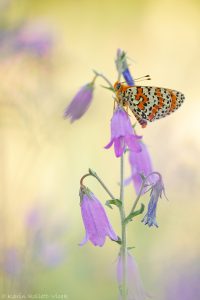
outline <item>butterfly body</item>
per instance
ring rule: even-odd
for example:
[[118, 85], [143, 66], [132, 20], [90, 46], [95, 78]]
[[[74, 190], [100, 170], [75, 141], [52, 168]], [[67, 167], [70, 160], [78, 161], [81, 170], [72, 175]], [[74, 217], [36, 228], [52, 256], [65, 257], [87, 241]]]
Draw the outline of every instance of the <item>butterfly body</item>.
[[146, 127], [147, 123], [164, 117], [170, 114], [176, 110], [181, 106], [184, 101], [185, 97], [181, 92], [174, 90], [165, 88], [161, 88], [148, 86], [126, 86], [119, 82], [115, 82], [114, 88], [116, 92], [117, 100], [119, 102], [124, 106], [128, 106], [135, 116], [136, 118], [142, 126], [142, 127]]

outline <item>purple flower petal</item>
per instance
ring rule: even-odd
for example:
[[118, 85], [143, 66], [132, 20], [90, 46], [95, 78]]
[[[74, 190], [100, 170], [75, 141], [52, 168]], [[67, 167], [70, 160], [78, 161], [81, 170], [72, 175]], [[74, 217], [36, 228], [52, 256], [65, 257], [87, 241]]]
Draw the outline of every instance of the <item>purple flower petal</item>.
[[82, 246], [87, 243], [89, 239], [88, 236], [87, 231], [86, 234], [83, 240], [81, 240], [83, 241], [79, 243], [79, 246]]
[[118, 137], [120, 138], [116, 138], [114, 141], [114, 148], [116, 157], [120, 157], [123, 153], [125, 149], [125, 141], [124, 137]]
[[120, 157], [123, 153], [125, 150], [127, 146], [133, 151], [139, 152], [141, 149], [139, 142], [139, 140], [142, 138], [136, 135], [135, 135], [128, 115], [121, 106], [118, 106], [114, 113], [112, 118], [111, 121], [111, 137], [110, 141], [105, 147], [106, 149], [110, 148], [113, 144], [114, 142], [114, 148], [116, 157]]
[[132, 76], [129, 69], [128, 70], [128, 66], [122, 73], [124, 78], [129, 86], [134, 86], [135, 84]]
[[[140, 147], [140, 151], [136, 151], [134, 152], [130, 151], [129, 156], [129, 160], [131, 168], [131, 175], [134, 185], [137, 194], [139, 194], [141, 188], [142, 182], [141, 174], [145, 176], [145, 177], [149, 175], [149, 174], [153, 172], [152, 164], [150, 155], [147, 148], [145, 144], [140, 141], [139, 142], [135, 144], [137, 148], [134, 150], [139, 150]], [[151, 185], [152, 184], [157, 180], [157, 176], [153, 175], [151, 176], [150, 176], [148, 181]], [[146, 192], [147, 188], [144, 188], [142, 194]]]
[[64, 117], [67, 118], [69, 118], [71, 122], [73, 122], [78, 119], [82, 117], [82, 116], [88, 109], [91, 103], [93, 95], [94, 85], [93, 83], [90, 83], [83, 86], [74, 97], [71, 102], [66, 109], [64, 113]]
[[141, 150], [141, 146], [139, 140], [140, 138], [141, 140], [141, 137], [134, 135], [128, 135], [130, 136], [126, 136], [125, 139], [126, 143], [130, 150], [131, 150], [135, 153], [136, 152], [141, 152], [142, 148]]
[[161, 175], [158, 172], [157, 174], [159, 175], [159, 179], [157, 179], [157, 181], [152, 187], [151, 195], [150, 200], [148, 205], [148, 209], [146, 214], [142, 220], [142, 222], [150, 227], [154, 225], [154, 226], [158, 227], [158, 225], [156, 220], [156, 216], [157, 204], [160, 196], [161, 199], [162, 193], [164, 193], [164, 187]]
[[84, 239], [81, 243], [80, 245], [84, 245], [89, 239], [95, 246], [103, 246], [105, 242], [106, 236], [110, 237], [110, 239], [114, 240], [118, 240], [118, 238], [113, 229], [110, 223], [103, 207], [99, 200], [90, 192], [82, 189], [80, 193], [81, 201], [81, 209], [82, 217], [86, 233], [86, 235]]
[[[127, 256], [127, 300], [145, 300], [147, 296], [147, 295], [144, 289], [137, 264], [133, 256], [128, 253]], [[119, 286], [122, 286], [122, 277], [123, 271], [122, 260], [121, 255], [119, 255], [117, 265], [117, 278]], [[119, 299], [121, 300], [122, 299], [121, 294], [120, 295]]]
[[108, 149], [112, 146], [114, 141], [112, 140], [103, 148]]
[[127, 62], [126, 53], [120, 49], [118, 49], [117, 52], [117, 58], [115, 62], [116, 62], [116, 67], [119, 73], [119, 74], [123, 74], [123, 76], [129, 86], [134, 86], [135, 84], [132, 76], [129, 70]]

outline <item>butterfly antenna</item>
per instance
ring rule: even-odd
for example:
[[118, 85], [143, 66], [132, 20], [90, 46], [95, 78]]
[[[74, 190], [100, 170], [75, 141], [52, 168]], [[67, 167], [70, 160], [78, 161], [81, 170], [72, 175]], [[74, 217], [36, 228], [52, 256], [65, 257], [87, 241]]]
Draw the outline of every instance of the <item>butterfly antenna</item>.
[[151, 79], [150, 75], [146, 75], [135, 79], [135, 81], [138, 81], [136, 82], [146, 80], [151, 80]]

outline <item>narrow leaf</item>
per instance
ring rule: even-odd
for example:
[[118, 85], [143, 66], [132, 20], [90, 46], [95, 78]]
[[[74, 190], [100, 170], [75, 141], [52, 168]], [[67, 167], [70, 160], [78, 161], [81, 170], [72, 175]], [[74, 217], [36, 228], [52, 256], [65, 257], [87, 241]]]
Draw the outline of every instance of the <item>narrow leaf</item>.
[[136, 247], [132, 246], [129, 246], [131, 247], [127, 247], [127, 250], [130, 250]]
[[122, 241], [120, 237], [118, 235], [118, 240], [111, 240], [113, 241], [120, 245], [122, 244]]
[[107, 200], [105, 204], [106, 205], [110, 208], [112, 209], [112, 206], [110, 205], [116, 205], [117, 207], [121, 207], [122, 204], [120, 200], [118, 199], [110, 199], [112, 200]]
[[114, 89], [114, 88], [109, 87], [102, 85], [100, 86], [106, 89], [111, 90], [113, 93]]
[[125, 224], [130, 223], [128, 222], [132, 221], [132, 219], [138, 215], [142, 214], [144, 210], [145, 207], [143, 203], [141, 203], [141, 205], [140, 209], [134, 212], [132, 212], [125, 218], [124, 223]]

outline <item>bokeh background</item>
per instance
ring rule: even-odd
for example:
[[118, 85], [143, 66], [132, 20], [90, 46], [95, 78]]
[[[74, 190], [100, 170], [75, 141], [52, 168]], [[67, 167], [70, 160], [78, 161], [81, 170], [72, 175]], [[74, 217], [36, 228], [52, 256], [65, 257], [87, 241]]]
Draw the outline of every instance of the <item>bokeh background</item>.
[[[89, 243], [82, 248], [78, 246], [84, 235], [79, 204], [79, 180], [89, 167], [93, 168], [117, 196], [119, 189], [119, 160], [114, 157], [113, 151], [104, 149], [110, 138], [109, 125], [113, 110], [113, 102], [110, 92], [98, 86], [95, 90], [95, 98], [86, 115], [80, 120], [72, 124], [63, 118], [63, 111], [79, 88], [93, 78], [92, 68], [102, 72], [114, 83], [117, 77], [114, 62], [117, 48], [123, 48], [131, 59], [131, 70], [135, 77], [150, 74], [152, 79], [149, 85], [173, 88], [182, 91], [186, 97], [184, 105], [173, 115], [149, 125], [146, 129], [136, 128], [149, 148], [155, 169], [163, 175], [168, 201], [164, 198], [159, 202], [158, 217], [159, 228], [147, 228], [138, 220], [130, 225], [128, 230], [129, 244], [135, 246], [132, 252], [138, 263], [145, 287], [152, 299], [159, 300], [189, 299], [200, 300], [200, 264], [199, 218], [200, 208], [200, 162], [199, 115], [200, 109], [199, 92], [200, 46], [200, 2], [196, 0], [175, 1], [143, 0], [138, 1], [44, 0], [0, 0], [0, 193], [0, 255], [1, 275], [0, 296], [33, 294], [36, 298], [46, 293], [49, 299], [56, 296], [71, 299], [117, 299], [118, 295], [115, 272], [118, 246], [108, 240], [103, 248], [96, 248]], [[103, 203], [108, 197], [95, 180], [89, 178], [87, 184]], [[117, 211], [106, 209], [115, 230], [119, 233], [119, 216]], [[131, 185], [126, 188], [127, 207], [136, 196]], [[126, 164], [126, 175], [130, 175], [130, 168]], [[143, 203], [147, 203], [149, 195], [144, 195]]]

